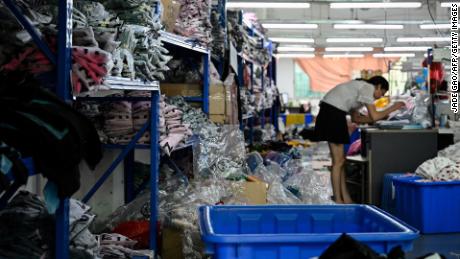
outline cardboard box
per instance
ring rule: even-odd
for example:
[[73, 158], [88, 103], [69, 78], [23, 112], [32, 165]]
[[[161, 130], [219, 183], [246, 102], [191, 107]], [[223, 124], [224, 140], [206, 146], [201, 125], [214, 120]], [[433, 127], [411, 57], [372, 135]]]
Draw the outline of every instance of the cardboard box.
[[225, 88], [222, 82], [218, 81], [214, 81], [210, 86], [209, 91], [209, 114], [214, 115], [225, 115], [226, 113], [226, 104], [225, 100], [226, 96]]
[[242, 199], [248, 202], [248, 204], [253, 205], [259, 205], [266, 204], [267, 202], [267, 194], [268, 184], [264, 182], [242, 182], [241, 185], [241, 192], [240, 194]]
[[225, 115], [226, 113], [226, 101], [224, 96], [217, 95], [215, 96], [210, 96], [209, 101], [209, 114], [214, 115]]
[[161, 83], [160, 87], [162, 94], [164, 94], [167, 96], [202, 96], [202, 86], [198, 84], [175, 84]]
[[161, 254], [161, 258], [166, 259], [175, 259], [184, 258], [182, 247], [183, 240], [182, 237], [180, 230], [169, 228], [165, 228], [162, 232], [162, 241]]
[[210, 120], [215, 123], [222, 124], [226, 123], [225, 122], [226, 116], [224, 115], [216, 115], [210, 114], [212, 115], [209, 115]]
[[173, 0], [161, 0], [162, 6], [163, 6], [162, 23], [165, 27], [165, 31], [170, 32], [174, 32], [176, 20], [180, 12], [181, 4]]

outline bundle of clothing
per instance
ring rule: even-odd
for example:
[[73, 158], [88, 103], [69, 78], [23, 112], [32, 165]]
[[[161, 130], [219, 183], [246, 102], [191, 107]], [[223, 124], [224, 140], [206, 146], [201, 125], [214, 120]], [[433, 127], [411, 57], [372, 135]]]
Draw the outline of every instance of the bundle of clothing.
[[[164, 72], [168, 70], [166, 64], [171, 58], [159, 39], [159, 32], [161, 28], [161, 1], [157, 0], [141, 1], [114, 1], [104, 1], [109, 11], [101, 3], [93, 1], [82, 1], [76, 2], [73, 11], [72, 81], [74, 95], [84, 92], [109, 89], [103, 79], [109, 75], [140, 79], [150, 81], [160, 80], [164, 79]], [[0, 56], [0, 63], [5, 71], [14, 71], [18, 70], [38, 76], [44, 73], [53, 71], [54, 67], [32, 42], [31, 37], [17, 25], [17, 22], [6, 7], [0, 6], [0, 14], [7, 19], [4, 26], [16, 32], [16, 41], [0, 42], [4, 51]], [[52, 51], [56, 54], [56, 28], [58, 13], [56, 2], [52, 1], [44, 1], [29, 3], [25, 1], [18, 1], [18, 5], [21, 10], [37, 27], [40, 34], [50, 47]], [[139, 24], [141, 25], [130, 25], [130, 23]]]
[[225, 56], [225, 49], [226, 33], [224, 29], [221, 24], [221, 19], [223, 19], [218, 9], [217, 10], [218, 6], [213, 5], [211, 13], [212, 35], [212, 47], [211, 51], [212, 55], [215, 59], [222, 58]]
[[245, 25], [238, 25], [238, 19], [239, 13], [235, 11], [229, 11], [227, 16], [229, 21], [228, 32], [230, 40], [237, 50], [239, 52], [246, 58], [252, 60], [257, 63], [263, 66], [267, 65], [271, 60], [271, 56], [268, 49], [263, 46], [263, 42], [261, 40], [258, 36], [250, 36], [248, 32], [249, 28]]
[[169, 156], [174, 149], [184, 142], [193, 135], [193, 134], [188, 124], [183, 124], [183, 111], [177, 106], [165, 103], [164, 97], [162, 97], [162, 101], [160, 105], [160, 134], [161, 132], [160, 141], [160, 146], [165, 153]]
[[94, 169], [102, 157], [102, 147], [96, 130], [92, 122], [53, 94], [41, 88], [39, 83], [33, 79], [28, 77], [24, 78], [21, 73], [11, 73], [6, 76], [0, 75], [3, 85], [0, 89], [0, 141], [17, 150], [25, 157], [32, 157], [36, 168], [35, 169], [57, 185], [60, 196], [70, 196], [78, 190], [80, 185], [79, 165], [82, 160], [86, 161], [90, 168]]
[[181, 6], [180, 8], [180, 12], [176, 20], [174, 32], [180, 35], [190, 38], [194, 40], [201, 45], [205, 47], [211, 47], [212, 41], [211, 33], [212, 27], [210, 19], [211, 13], [211, 0], [178, 0], [178, 2]]
[[200, 59], [193, 57], [184, 57], [182, 58], [175, 58], [169, 61], [167, 65], [170, 68], [168, 72], [166, 72], [164, 81], [170, 83], [199, 83], [202, 81], [203, 69], [203, 65]]
[[[13, 198], [6, 208], [0, 211], [0, 218], [3, 223], [0, 227], [0, 257], [5, 258], [16, 258], [20, 259], [41, 258], [55, 258], [54, 254], [55, 236], [55, 219], [53, 214], [49, 213], [43, 199], [37, 195], [25, 191], [21, 191]], [[75, 199], [71, 199], [69, 206], [69, 246], [70, 258], [89, 259], [128, 259], [134, 256], [144, 256], [149, 258], [153, 258], [153, 252], [146, 250], [134, 250], [133, 247], [137, 242], [119, 234], [110, 234], [104, 233], [100, 235], [94, 235], [88, 230], [96, 217], [91, 211], [90, 207]]]
[[460, 142], [446, 148], [446, 149], [439, 151], [438, 156], [435, 158], [426, 161], [416, 169], [416, 174], [421, 176], [430, 181], [460, 181]]
[[208, 119], [208, 117], [201, 109], [192, 107], [189, 103], [186, 102], [184, 98], [180, 96], [172, 97], [167, 99], [170, 104], [180, 108], [182, 112], [182, 120], [184, 124], [189, 125], [189, 127], [195, 135], [202, 127], [214, 124]]

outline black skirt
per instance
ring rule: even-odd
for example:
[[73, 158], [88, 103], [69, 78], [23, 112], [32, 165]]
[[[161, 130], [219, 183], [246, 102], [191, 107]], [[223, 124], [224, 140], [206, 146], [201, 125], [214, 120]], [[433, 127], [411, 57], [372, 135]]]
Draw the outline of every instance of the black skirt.
[[316, 119], [315, 128], [315, 135], [317, 141], [325, 141], [338, 144], [349, 144], [350, 142], [346, 117], [347, 113], [329, 104], [322, 102], [320, 105], [320, 110], [318, 115]]

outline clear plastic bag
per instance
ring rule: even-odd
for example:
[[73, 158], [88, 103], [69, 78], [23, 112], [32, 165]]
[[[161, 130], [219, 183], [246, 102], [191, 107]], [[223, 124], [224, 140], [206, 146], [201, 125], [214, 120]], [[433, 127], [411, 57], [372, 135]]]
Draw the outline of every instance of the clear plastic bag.
[[417, 92], [419, 93], [416, 93], [415, 102], [415, 106], [412, 117], [412, 122], [415, 123], [419, 124], [425, 128], [428, 128], [432, 126], [432, 118], [430, 109], [431, 105], [431, 98], [429, 94], [425, 94], [421, 92]]
[[208, 177], [212, 175], [218, 178], [223, 178], [228, 177], [230, 173], [238, 172], [247, 173], [247, 166], [245, 161], [246, 155], [243, 135], [237, 126], [229, 125], [219, 126], [209, 125], [202, 128], [198, 133], [199, 139], [200, 139], [199, 144], [194, 147], [194, 168], [196, 177]]

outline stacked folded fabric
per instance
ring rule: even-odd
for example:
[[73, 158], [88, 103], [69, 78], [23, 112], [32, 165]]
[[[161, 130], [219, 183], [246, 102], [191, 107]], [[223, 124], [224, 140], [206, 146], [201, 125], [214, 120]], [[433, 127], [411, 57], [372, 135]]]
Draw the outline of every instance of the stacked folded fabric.
[[163, 106], [162, 116], [160, 124], [163, 123], [162, 127], [160, 131], [162, 134], [160, 137], [160, 146], [164, 152], [169, 156], [173, 150], [181, 144], [185, 142], [193, 134], [188, 125], [183, 122], [183, 116], [184, 112], [180, 109], [177, 106], [165, 103]]
[[137, 241], [130, 239], [129, 238], [119, 234], [109, 234], [106, 233], [95, 236], [99, 244], [98, 255], [103, 259], [120, 259], [138, 257], [142, 257], [153, 258], [153, 252], [148, 250], [134, 250], [134, 246], [136, 245]]
[[189, 125], [189, 127], [193, 133], [197, 133], [203, 126], [207, 125], [212, 124], [209, 120], [207, 115], [200, 109], [194, 108], [188, 103], [186, 102], [184, 98], [180, 96], [169, 98], [168, 102], [176, 107], [180, 107], [181, 111], [183, 112], [182, 116], [182, 120], [184, 124]]
[[211, 38], [211, 32], [212, 26], [210, 21], [211, 7], [210, 0], [178, 0], [178, 3], [181, 4], [180, 13], [176, 20], [175, 29], [174, 31], [180, 35], [196, 40], [200, 45], [207, 47], [211, 46], [212, 39]]
[[194, 57], [185, 57], [181, 58], [176, 58], [171, 60], [167, 65], [170, 69], [170, 70], [166, 72], [165, 79], [164, 81], [170, 83], [197, 83], [201, 82], [202, 78], [202, 64], [201, 60]]
[[220, 23], [221, 15], [217, 9], [217, 6], [213, 6], [211, 14], [212, 34], [212, 54], [214, 58], [217, 58], [224, 57], [225, 53], [225, 43], [226, 37], [225, 32], [223, 28]]

